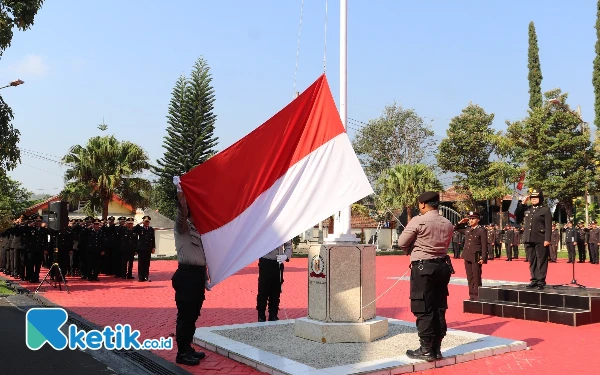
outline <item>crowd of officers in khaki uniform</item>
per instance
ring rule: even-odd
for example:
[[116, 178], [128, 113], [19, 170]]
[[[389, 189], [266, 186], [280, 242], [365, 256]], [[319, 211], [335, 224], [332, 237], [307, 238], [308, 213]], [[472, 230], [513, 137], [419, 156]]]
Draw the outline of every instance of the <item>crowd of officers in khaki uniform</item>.
[[[568, 263], [572, 263], [576, 261], [576, 254], [578, 259], [577, 263], [585, 263], [588, 256], [591, 264], [599, 264], [600, 230], [595, 220], [591, 222], [587, 228], [581, 220], [576, 226], [570, 221], [564, 225], [562, 231], [558, 228], [556, 223], [552, 223], [552, 230], [549, 262], [557, 262], [557, 255], [562, 243], [566, 246], [568, 254]], [[523, 244], [522, 240], [523, 228], [506, 224], [502, 230], [496, 223], [485, 226], [487, 234], [487, 260], [493, 260], [501, 257], [502, 249], [506, 251], [506, 257], [505, 261], [511, 261], [514, 259], [519, 259], [520, 255], [525, 262], [529, 260], [529, 254], [520, 254], [519, 247]], [[455, 231], [452, 238], [452, 245], [453, 257], [456, 259], [462, 258], [461, 254], [464, 247], [464, 235], [457, 231]]]
[[105, 221], [91, 217], [83, 219], [70, 219], [66, 229], [57, 231], [49, 228], [40, 215], [34, 215], [27, 217], [23, 215], [13, 222], [13, 226], [0, 233], [0, 271], [8, 276], [33, 283], [40, 283], [40, 268], [52, 269], [50, 276], [54, 281], [59, 281], [61, 277], [58, 269], [52, 265], [57, 263], [63, 276], [79, 277], [91, 281], [98, 281], [99, 274], [110, 275], [116, 278], [133, 279], [133, 266], [134, 256], [138, 255], [138, 282], [149, 281], [150, 254], [155, 253], [155, 241], [154, 230], [150, 225], [151, 217], [144, 216], [141, 224], [134, 225], [134, 218], [118, 217], [118, 225], [112, 215]]

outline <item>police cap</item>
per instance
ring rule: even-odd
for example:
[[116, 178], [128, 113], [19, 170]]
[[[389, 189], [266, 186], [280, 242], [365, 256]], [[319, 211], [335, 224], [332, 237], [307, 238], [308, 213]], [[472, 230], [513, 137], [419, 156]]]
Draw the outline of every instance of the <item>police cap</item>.
[[115, 217], [113, 216], [111, 216], [106, 219], [109, 221], [114, 221], [115, 219]]
[[530, 197], [533, 198], [538, 198], [543, 199], [543, 194], [541, 190], [539, 189], [533, 189], [530, 194]]
[[468, 218], [471, 219], [480, 219], [480, 214], [477, 212], [475, 212], [471, 211], [470, 213], [469, 211]]
[[418, 196], [418, 201], [421, 203], [435, 202], [439, 202], [439, 192], [428, 191], [423, 193]]
[[142, 221], [151, 221], [151, 217], [146, 215], [146, 217], [145, 215], [142, 219]]
[[126, 221], [128, 223], [134, 223], [134, 219], [130, 217], [131, 218], [127, 218]]

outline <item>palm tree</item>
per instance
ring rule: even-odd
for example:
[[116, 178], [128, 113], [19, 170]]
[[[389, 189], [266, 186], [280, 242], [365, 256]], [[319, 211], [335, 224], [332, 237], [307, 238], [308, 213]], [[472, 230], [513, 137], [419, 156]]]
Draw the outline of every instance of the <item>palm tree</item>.
[[78, 145], [72, 146], [68, 154], [64, 156], [62, 160], [69, 168], [65, 173], [66, 188], [60, 193], [63, 199], [72, 203], [87, 200], [86, 212], [95, 212], [101, 209], [103, 219], [107, 219], [109, 203], [114, 195], [118, 195], [122, 200], [135, 208], [147, 206], [149, 192], [151, 187], [149, 181], [136, 176], [150, 168], [149, 158], [145, 151], [138, 145], [127, 141], [120, 142], [113, 136], [97, 137], [89, 138], [85, 147]]
[[379, 193], [379, 203], [390, 209], [406, 209], [407, 213], [407, 220], [411, 221], [413, 208], [418, 204], [417, 199], [420, 194], [425, 191], [441, 191], [443, 187], [431, 168], [423, 164], [401, 164], [388, 169], [377, 182], [377, 189]]

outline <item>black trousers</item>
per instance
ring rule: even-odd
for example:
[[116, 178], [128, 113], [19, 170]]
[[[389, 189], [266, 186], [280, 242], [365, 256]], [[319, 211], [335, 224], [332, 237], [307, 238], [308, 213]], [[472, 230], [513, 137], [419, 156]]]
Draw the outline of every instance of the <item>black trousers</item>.
[[460, 247], [459, 243], [452, 242], [453, 254], [455, 259], [461, 258], [460, 257]]
[[283, 282], [283, 264], [280, 265], [276, 260], [272, 260], [261, 258], [260, 257], [258, 266], [259, 270], [257, 302], [257, 309], [259, 313], [264, 313], [267, 308], [267, 303], [270, 316], [277, 316], [279, 309], [281, 289], [281, 286]]
[[488, 250], [488, 259], [493, 260], [495, 256], [494, 251], [494, 244], [492, 243], [488, 243], [488, 247], [487, 252]]
[[571, 242], [567, 242], [566, 244], [568, 253], [568, 256], [569, 262], [574, 262], [575, 260], [575, 243]]
[[39, 282], [39, 275], [41, 266], [44, 259], [44, 254], [40, 252], [26, 252], [28, 258], [26, 263], [27, 267], [26, 274], [27, 280], [35, 282]]
[[18, 272], [22, 280], [28, 280], [31, 278], [30, 277], [27, 273], [29, 260], [28, 251], [25, 249], [17, 249], [19, 256], [19, 272]]
[[149, 278], [149, 272], [151, 256], [151, 250], [141, 250], [143, 251], [138, 250], [138, 280], [145, 280]]
[[110, 258], [111, 265], [111, 269], [113, 274], [118, 277], [125, 276], [121, 271], [122, 271], [121, 267], [122, 259], [121, 252], [118, 246], [117, 247], [113, 247], [111, 250], [111, 260]]
[[87, 276], [89, 280], [97, 280], [101, 269], [101, 261], [102, 257], [100, 252], [87, 252], [85, 257], [87, 262], [86, 276]]
[[130, 250], [126, 251], [120, 251], [121, 257], [121, 262], [119, 268], [120, 269], [119, 273], [121, 277], [133, 276], [132, 275], [133, 266], [134, 258], [134, 251]]
[[[59, 249], [58, 253], [53, 253], [53, 258], [57, 257], [52, 261], [57, 263], [63, 276], [66, 276], [69, 271], [70, 267], [70, 259], [69, 250], [61, 250]], [[59, 281], [60, 274], [57, 268], [52, 269], [52, 275]]]
[[526, 250], [531, 254], [529, 262], [530, 273], [531, 279], [531, 283], [535, 283], [539, 286], [546, 286], [546, 278], [548, 266], [549, 248], [540, 243], [528, 243], [524, 245], [526, 246]]
[[101, 256], [101, 273], [107, 275], [111, 275], [113, 270], [112, 269], [112, 253], [113, 249], [111, 248], [106, 248], [105, 252], [104, 250], [104, 255]]
[[554, 262], [555, 261], [557, 260], [558, 245], [551, 245], [550, 248], [550, 260]]
[[176, 333], [176, 341], [178, 349], [178, 353], [186, 353], [191, 351], [191, 345], [196, 328], [195, 324], [199, 316], [205, 297], [205, 284], [206, 266], [190, 266], [186, 268], [184, 265], [179, 265], [179, 267], [171, 278], [172, 282], [172, 286], [175, 291], [175, 300], [177, 308]]
[[588, 243], [588, 246], [590, 254], [590, 259], [591, 263], [597, 264], [598, 262], [598, 243], [590, 243], [592, 242]]
[[495, 250], [495, 257], [500, 259], [501, 255], [502, 244], [497, 242], [494, 244]]
[[427, 263], [421, 264], [415, 263], [411, 264], [410, 294], [411, 304], [411, 312], [415, 315], [418, 334], [421, 339], [427, 339], [442, 338], [446, 336], [447, 327], [445, 315], [447, 309], [448, 285], [451, 276], [449, 266], [444, 262], [438, 263]]
[[509, 243], [505, 243], [505, 247], [507, 258], [508, 259], [512, 259], [512, 247]]
[[585, 246], [585, 242], [581, 241], [577, 241], [577, 248], [579, 256], [579, 261], [584, 262], [586, 259], [586, 253]]
[[519, 257], [519, 245], [513, 245], [512, 248], [512, 256], [514, 259], [518, 259]]
[[482, 287], [482, 265], [477, 262], [471, 262], [464, 260], [467, 278], [469, 291], [469, 296], [472, 298], [478, 298], [478, 290], [481, 285]]
[[79, 250], [80, 271], [82, 277], [87, 277], [89, 274], [88, 268], [89, 268], [87, 257], [88, 253], [85, 249], [83, 250]]

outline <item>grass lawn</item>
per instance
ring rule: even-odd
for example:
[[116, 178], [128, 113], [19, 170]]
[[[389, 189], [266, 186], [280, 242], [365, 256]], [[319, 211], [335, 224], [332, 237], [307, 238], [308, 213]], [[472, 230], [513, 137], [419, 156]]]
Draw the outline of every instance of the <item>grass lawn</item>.
[[11, 289], [6, 286], [6, 282], [4, 281], [0, 281], [0, 295], [12, 295], [16, 293]]

